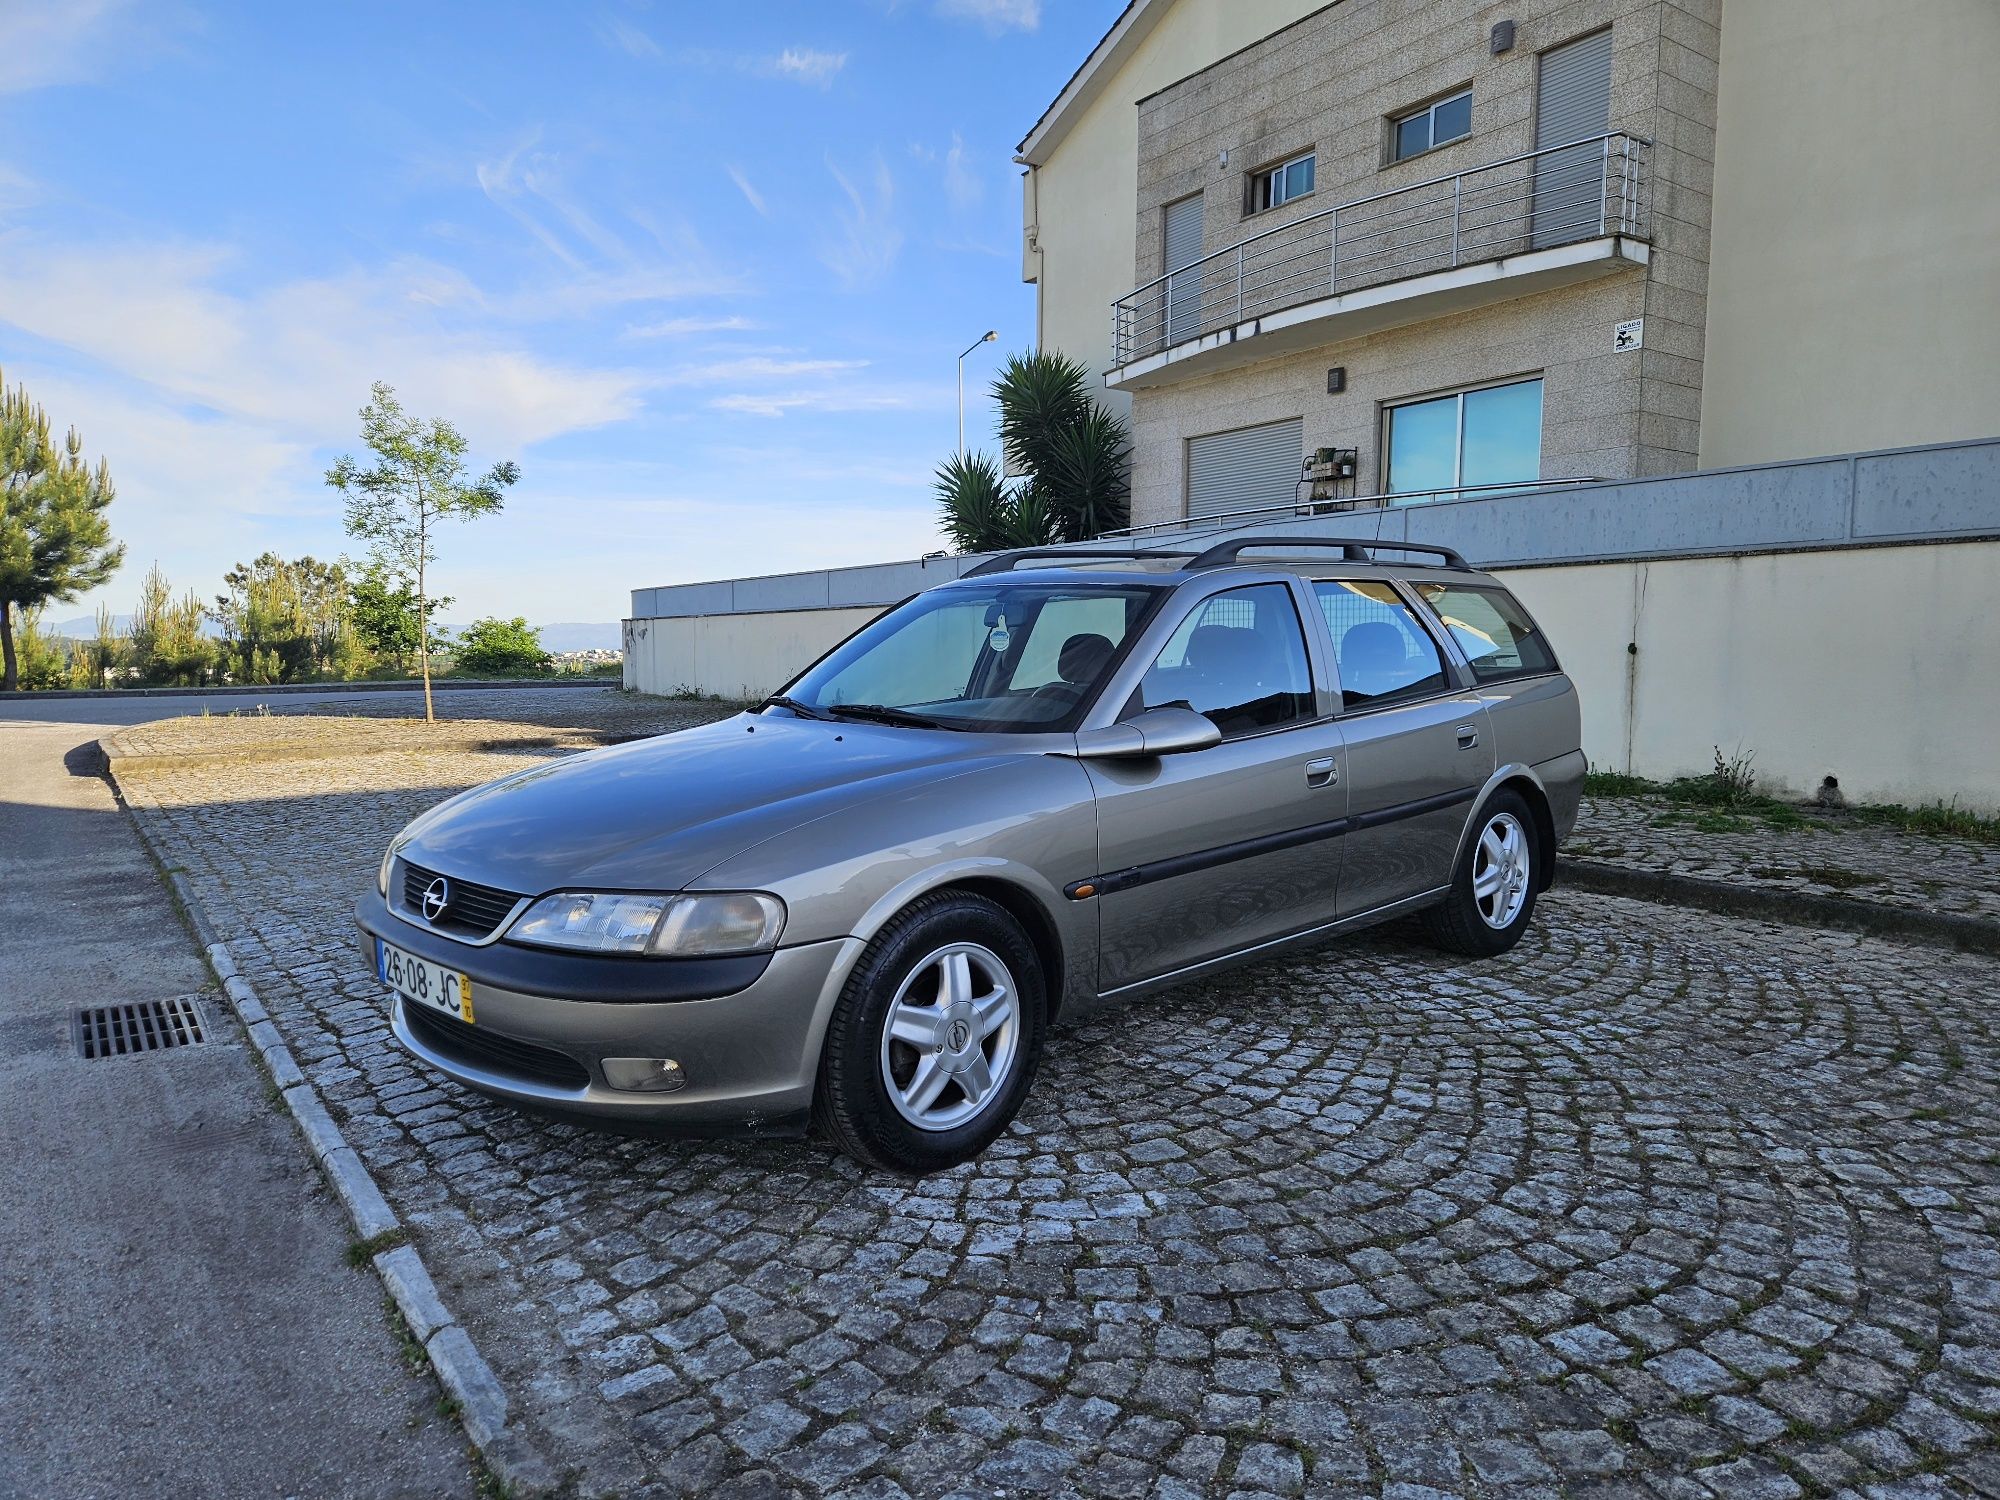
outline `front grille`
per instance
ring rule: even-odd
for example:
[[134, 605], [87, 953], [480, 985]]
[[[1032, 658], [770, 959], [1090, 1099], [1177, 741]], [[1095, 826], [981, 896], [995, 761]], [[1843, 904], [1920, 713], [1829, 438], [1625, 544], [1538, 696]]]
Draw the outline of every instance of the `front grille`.
[[[520, 899], [515, 893], [451, 877], [404, 860], [402, 867], [402, 900], [404, 912], [443, 932], [477, 938], [487, 938], [503, 922]], [[425, 915], [424, 894], [439, 879], [445, 880], [448, 896], [444, 909], [434, 918]]]
[[561, 1088], [580, 1089], [589, 1085], [589, 1074], [582, 1064], [565, 1054], [497, 1034], [481, 1026], [465, 1024], [406, 1001], [402, 1003], [404, 1020], [412, 1033], [426, 1047], [446, 1057], [503, 1074]]

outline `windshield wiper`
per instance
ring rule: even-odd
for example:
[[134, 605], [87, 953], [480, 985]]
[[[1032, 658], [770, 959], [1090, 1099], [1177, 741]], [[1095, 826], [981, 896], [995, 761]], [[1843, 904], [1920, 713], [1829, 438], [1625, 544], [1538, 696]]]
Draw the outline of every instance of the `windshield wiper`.
[[808, 704], [789, 696], [780, 694], [768, 697], [759, 706], [760, 710], [774, 706], [788, 709], [804, 718], [821, 721], [831, 721], [834, 715], [815, 705]]
[[837, 717], [848, 717], [901, 726], [935, 729], [955, 729], [960, 727], [940, 719], [902, 709], [880, 704], [841, 703], [827, 706], [827, 713]]

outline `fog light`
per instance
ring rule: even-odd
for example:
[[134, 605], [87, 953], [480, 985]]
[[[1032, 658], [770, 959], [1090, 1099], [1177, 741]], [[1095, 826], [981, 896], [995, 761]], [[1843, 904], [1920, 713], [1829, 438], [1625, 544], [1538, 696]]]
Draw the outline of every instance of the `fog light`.
[[670, 1092], [684, 1088], [688, 1076], [678, 1061], [671, 1059], [637, 1058], [604, 1058], [601, 1064], [607, 1084], [613, 1089], [634, 1092]]

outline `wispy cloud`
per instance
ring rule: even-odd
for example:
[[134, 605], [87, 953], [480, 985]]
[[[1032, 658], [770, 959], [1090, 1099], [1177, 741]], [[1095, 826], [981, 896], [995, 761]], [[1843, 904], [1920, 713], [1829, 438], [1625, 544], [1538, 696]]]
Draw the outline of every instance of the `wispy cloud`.
[[819, 248], [820, 259], [850, 291], [876, 283], [892, 269], [900, 253], [905, 235], [895, 221], [895, 182], [888, 165], [878, 152], [864, 181], [859, 185], [830, 160], [827, 166], [847, 201], [833, 213], [839, 233], [823, 239]]
[[762, 217], [769, 218], [769, 210], [765, 199], [740, 168], [732, 164], [724, 168], [749, 205]]
[[[741, 290], [741, 277], [714, 264], [690, 229], [668, 230], [637, 210], [622, 215], [625, 225], [611, 226], [583, 206], [565, 183], [559, 154], [540, 148], [541, 133], [533, 130], [500, 156], [476, 164], [473, 175], [488, 200], [511, 218], [564, 273], [561, 281], [511, 309], [516, 316], [567, 315], [625, 304]], [[485, 298], [489, 310], [508, 311]]]
[[688, 316], [672, 318], [627, 329], [624, 336], [634, 338], [666, 338], [693, 337], [721, 332], [752, 331], [762, 326], [747, 318], [736, 315], [722, 316]]
[[994, 35], [1009, 30], [1034, 31], [1039, 25], [1041, 14], [1041, 0], [937, 0], [935, 8], [938, 15], [976, 22]]
[[909, 396], [898, 392], [855, 390], [831, 387], [819, 390], [778, 393], [733, 393], [714, 398], [706, 404], [715, 411], [778, 418], [792, 411], [807, 410], [825, 413], [849, 413], [910, 408], [914, 403]]
[[830, 86], [833, 79], [845, 66], [849, 55], [844, 52], [836, 53], [801, 47], [788, 47], [775, 57], [765, 60], [757, 70], [768, 76], [787, 79], [824, 88]]
[[10, 0], [0, 6], [0, 95], [92, 79], [102, 70], [112, 21], [129, 8], [127, 0], [64, 0], [56, 5], [29, 0]]
[[716, 385], [758, 380], [790, 380], [831, 375], [865, 368], [868, 361], [833, 359], [777, 359], [761, 356], [752, 356], [687, 367], [667, 373], [658, 382], [663, 385]]
[[593, 32], [603, 44], [637, 59], [650, 60], [662, 57], [662, 48], [648, 33], [623, 18], [612, 16], [601, 16], [593, 24]]
[[945, 157], [944, 184], [947, 196], [956, 209], [967, 210], [979, 204], [983, 197], [984, 184], [977, 174], [967, 165], [965, 144], [960, 134], [954, 130], [951, 139], [951, 145]]

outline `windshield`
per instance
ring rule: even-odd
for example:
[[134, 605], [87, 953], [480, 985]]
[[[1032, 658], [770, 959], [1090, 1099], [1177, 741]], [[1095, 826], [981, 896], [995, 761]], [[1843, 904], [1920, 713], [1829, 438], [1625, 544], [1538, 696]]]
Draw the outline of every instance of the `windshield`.
[[948, 587], [921, 594], [873, 622], [806, 671], [775, 700], [795, 712], [929, 727], [1010, 732], [1044, 732], [1071, 729], [1162, 592], [1158, 587], [1051, 583], [1016, 583], [997, 578], [989, 584]]

